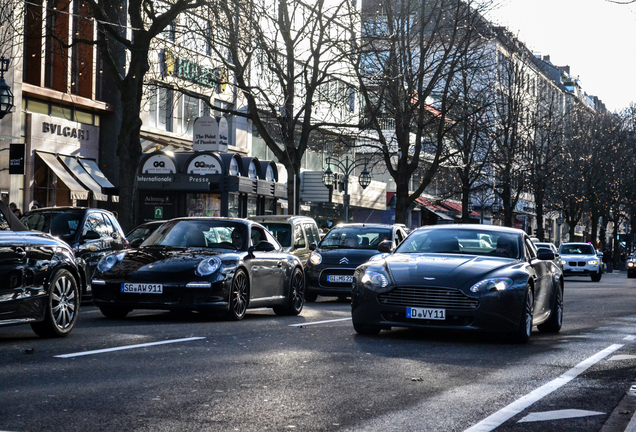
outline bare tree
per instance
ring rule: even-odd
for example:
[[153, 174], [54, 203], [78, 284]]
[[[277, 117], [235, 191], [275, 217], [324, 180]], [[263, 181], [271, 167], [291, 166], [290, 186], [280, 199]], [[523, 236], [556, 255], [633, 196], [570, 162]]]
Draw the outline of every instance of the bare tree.
[[[350, 68], [345, 60], [349, 52], [349, 22], [353, 17], [351, 3], [322, 0], [307, 3], [297, 0], [278, 0], [274, 2], [262, 1], [217, 1], [211, 9], [216, 31], [209, 35], [219, 58], [223, 61], [246, 103], [247, 111], [232, 113], [250, 118], [260, 136], [279, 161], [285, 166], [288, 174], [288, 193], [290, 204], [295, 203], [289, 210], [298, 213], [300, 202], [296, 199], [300, 184], [300, 169], [303, 156], [312, 142], [328, 139], [336, 140], [343, 128], [352, 127], [351, 122], [357, 115]], [[229, 56], [223, 56], [225, 50], [229, 51]]]
[[[466, 65], [465, 61], [476, 50], [482, 50], [483, 38], [490, 32], [480, 14], [486, 7], [473, 1], [439, 0], [405, 0], [397, 2], [364, 2], [361, 15], [362, 37], [359, 42], [356, 56], [352, 56], [359, 80], [360, 94], [364, 104], [362, 127], [365, 132], [364, 151], [378, 153], [396, 184], [396, 222], [404, 222], [409, 207], [431, 182], [441, 164], [452, 152], [446, 140], [447, 134], [463, 119], [449, 118], [455, 99], [451, 96], [456, 76]], [[412, 177], [417, 170], [422, 170], [421, 182], [411, 194], [409, 188]]]

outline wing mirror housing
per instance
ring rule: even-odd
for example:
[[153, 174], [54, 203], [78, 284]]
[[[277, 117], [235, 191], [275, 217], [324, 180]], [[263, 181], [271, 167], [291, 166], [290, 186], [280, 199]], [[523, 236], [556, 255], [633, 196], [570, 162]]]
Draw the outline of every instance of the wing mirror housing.
[[101, 237], [96, 231], [90, 230], [89, 230], [82, 236], [82, 240], [96, 240], [101, 238]]
[[312, 251], [316, 250], [317, 248], [317, 244], [315, 243], [313, 243], [309, 245], [309, 249]]
[[382, 253], [390, 253], [393, 248], [393, 242], [389, 240], [385, 240], [379, 243], [377, 250]]
[[537, 258], [540, 260], [547, 261], [554, 260], [556, 257], [553, 251], [549, 249], [545, 248], [541, 248], [537, 250]]
[[270, 252], [276, 250], [276, 249], [275, 245], [270, 242], [263, 240], [262, 240], [254, 247], [254, 251], [265, 252]]

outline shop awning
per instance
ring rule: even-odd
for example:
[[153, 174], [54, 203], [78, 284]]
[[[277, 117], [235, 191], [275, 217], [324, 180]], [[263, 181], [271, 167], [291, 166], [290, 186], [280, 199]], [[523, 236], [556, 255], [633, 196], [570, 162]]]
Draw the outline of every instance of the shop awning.
[[[79, 162], [86, 171], [101, 187], [103, 193], [107, 193], [107, 190], [115, 189], [114, 185], [110, 182], [99, 168], [97, 164], [94, 160], [88, 159], [79, 159]], [[116, 195], [112, 195], [112, 202], [118, 202], [120, 198]]]
[[[459, 213], [460, 215], [462, 212], [462, 204], [458, 203], [454, 203], [449, 201], [441, 201], [441, 204]], [[470, 217], [474, 217], [479, 218], [480, 214], [474, 211], [470, 211], [469, 214]]]
[[63, 165], [61, 163], [53, 154], [36, 151], [37, 155], [41, 158], [64, 184], [68, 187], [71, 193], [71, 199], [84, 200], [88, 199], [89, 192], [75, 180], [71, 174], [67, 172]]
[[59, 155], [60, 159], [78, 180], [93, 193], [94, 199], [100, 201], [108, 201], [108, 195], [103, 193], [102, 192], [102, 188], [82, 166], [75, 157], [69, 156]]
[[427, 210], [433, 213], [441, 219], [447, 221], [454, 221], [454, 218], [445, 213], [445, 212], [449, 211], [448, 210], [422, 197], [418, 197], [415, 201]]

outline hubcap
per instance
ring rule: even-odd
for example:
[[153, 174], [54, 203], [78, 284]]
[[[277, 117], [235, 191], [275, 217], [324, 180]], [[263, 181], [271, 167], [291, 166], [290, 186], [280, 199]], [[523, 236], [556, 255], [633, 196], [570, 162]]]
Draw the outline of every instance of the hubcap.
[[303, 276], [300, 271], [296, 271], [292, 283], [292, 299], [294, 308], [298, 310], [303, 304], [304, 280]]
[[526, 313], [526, 334], [529, 335], [531, 334], [532, 328], [533, 304], [534, 300], [533, 299], [533, 295], [532, 291], [529, 289], [527, 290]]
[[57, 326], [61, 329], [65, 329], [69, 327], [73, 321], [75, 314], [77, 303], [76, 293], [72, 283], [67, 277], [60, 277], [55, 283], [52, 292], [51, 313]]
[[245, 313], [246, 305], [246, 293], [247, 283], [245, 275], [241, 272], [236, 278], [234, 282], [233, 297], [233, 309], [236, 316], [241, 316]]

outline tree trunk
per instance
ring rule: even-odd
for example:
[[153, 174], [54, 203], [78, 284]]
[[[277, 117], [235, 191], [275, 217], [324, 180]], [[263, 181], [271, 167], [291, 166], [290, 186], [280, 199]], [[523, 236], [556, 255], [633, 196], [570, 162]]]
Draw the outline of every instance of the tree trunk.
[[293, 163], [288, 160], [284, 163], [287, 173], [288, 178], [287, 185], [288, 207], [288, 214], [292, 215], [296, 215], [300, 214], [300, 186], [301, 182], [300, 175], [300, 163]]
[[409, 196], [408, 185], [408, 181], [406, 187], [397, 187], [395, 196], [396, 196], [395, 222], [396, 223], [401, 223], [406, 224], [406, 220], [409, 204], [408, 200]]
[[[537, 231], [536, 235], [542, 242], [547, 240], [545, 238], [544, 227], [544, 223], [543, 219], [544, 215], [543, 198], [543, 194], [539, 192], [535, 192], [536, 211], [537, 225]], [[537, 185], [537, 189], [541, 190], [541, 186]]]

